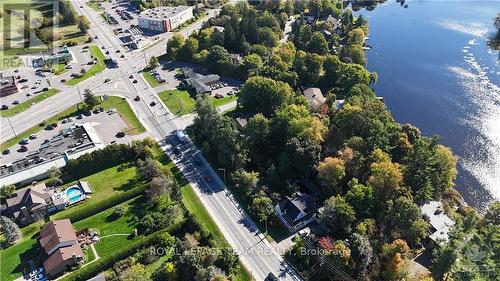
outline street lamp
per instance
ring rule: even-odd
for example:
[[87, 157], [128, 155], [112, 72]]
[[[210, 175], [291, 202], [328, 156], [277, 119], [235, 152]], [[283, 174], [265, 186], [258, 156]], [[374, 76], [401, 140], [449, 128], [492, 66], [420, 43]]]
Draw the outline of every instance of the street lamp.
[[226, 182], [226, 170], [223, 168], [218, 168], [218, 171], [222, 171], [224, 175], [224, 184], [228, 184]]

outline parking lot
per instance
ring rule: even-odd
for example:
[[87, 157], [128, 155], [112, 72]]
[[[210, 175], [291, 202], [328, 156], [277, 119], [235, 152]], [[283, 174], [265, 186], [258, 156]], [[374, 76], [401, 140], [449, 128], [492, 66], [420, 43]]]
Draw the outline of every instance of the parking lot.
[[64, 72], [58, 75], [55, 74], [49, 71], [44, 71], [40, 68], [35, 68], [30, 65], [32, 59], [39, 57], [40, 56], [25, 56], [23, 58], [27, 66], [6, 70], [2, 72], [4, 77], [14, 76], [18, 84], [18, 92], [8, 96], [2, 97], [0, 101], [0, 105], [6, 105], [10, 108], [14, 107], [17, 103], [21, 103], [38, 95], [45, 89], [55, 88], [61, 90], [65, 88], [64, 82], [70, 80], [73, 73], [79, 73], [83, 69], [87, 70], [93, 66], [88, 63], [92, 60], [88, 48], [85, 44], [85, 46], [74, 46], [69, 48], [73, 58], [67, 65]]
[[[10, 148], [10, 154], [2, 154], [0, 157], [0, 164], [7, 164], [26, 157], [30, 154], [40, 150], [44, 143], [56, 139], [60, 136], [61, 132], [76, 124], [90, 123], [97, 133], [98, 137], [105, 146], [111, 143], [125, 143], [130, 142], [132, 138], [138, 138], [145, 137], [142, 135], [136, 135], [132, 136], [126, 135], [123, 137], [117, 137], [117, 133], [122, 131], [127, 128], [127, 124], [122, 119], [118, 113], [108, 114], [106, 111], [88, 116], [81, 115], [81, 119], [77, 119], [77, 117], [72, 117], [69, 122], [63, 121], [58, 123], [56, 127], [50, 130], [46, 128], [37, 133], [35, 138], [30, 138], [28, 143], [24, 145], [28, 150], [23, 152], [19, 151], [22, 145], [18, 144]], [[67, 144], [62, 144], [61, 149], [65, 147]]]

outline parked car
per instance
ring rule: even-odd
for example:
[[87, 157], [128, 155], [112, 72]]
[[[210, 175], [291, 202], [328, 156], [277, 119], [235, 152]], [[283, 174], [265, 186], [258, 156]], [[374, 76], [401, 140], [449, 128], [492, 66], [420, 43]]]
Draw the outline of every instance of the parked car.
[[53, 126], [49, 124], [49, 125], [46, 126], [45, 130], [53, 130], [54, 128], [54, 126]]
[[60, 82], [62, 83], [66, 82], [66, 79], [61, 79]]
[[111, 81], [111, 79], [107, 78], [104, 80], [104, 83], [107, 83]]
[[270, 273], [269, 273], [267, 277], [266, 276], [265, 281], [279, 281], [279, 280], [272, 272]]
[[124, 58], [125, 56], [123, 54], [119, 57], [121, 58]]
[[118, 138], [123, 138], [125, 135], [125, 133], [121, 131], [117, 133], [116, 136]]
[[29, 139], [25, 138], [26, 139], [22, 139], [19, 143], [21, 145], [25, 145], [29, 144], [30, 140], [29, 142]]
[[26, 146], [22, 145], [21, 145], [18, 151], [20, 152], [24, 152], [28, 151], [28, 148]]
[[15, 100], [15, 102], [14, 100], [12, 104], [14, 105], [18, 105], [20, 102], [17, 100]]
[[110, 52], [108, 51], [106, 51], [105, 54], [109, 55]]
[[29, 81], [25, 78], [23, 78], [19, 80], [19, 83], [23, 83]]
[[115, 108], [111, 108], [107, 110], [107, 114], [110, 115], [115, 114], [116, 113], [116, 109]]
[[32, 134], [28, 137], [31, 139], [36, 139], [37, 138], [37, 134]]
[[67, 65], [66, 64], [65, 69], [71, 69], [74, 67], [71, 65]]
[[3, 106], [2, 104], [1, 110], [6, 110], [10, 107], [9, 106], [4, 104]]
[[27, 93], [26, 96], [29, 97], [33, 94], [30, 93]]
[[133, 79], [135, 77], [133, 75], [129, 75], [129, 79]]
[[8, 149], [4, 150], [2, 153], [3, 155], [7, 155], [10, 154], [10, 150]]
[[47, 91], [50, 90], [46, 87], [45, 87], [41, 90], [43, 91]]
[[25, 85], [22, 86], [21, 89], [25, 89], [29, 87], [29, 86], [25, 84]]
[[89, 65], [93, 65], [94, 63], [94, 61], [90, 61], [86, 64]]
[[83, 118], [82, 114], [78, 114], [76, 117], [76, 119], [82, 119]]
[[50, 124], [54, 127], [58, 127], [58, 125], [59, 124], [55, 123]]

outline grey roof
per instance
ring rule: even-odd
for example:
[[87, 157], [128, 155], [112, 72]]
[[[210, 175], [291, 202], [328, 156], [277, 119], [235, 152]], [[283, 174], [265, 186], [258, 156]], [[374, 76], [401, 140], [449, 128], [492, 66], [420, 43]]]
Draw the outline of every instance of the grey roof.
[[299, 192], [295, 192], [291, 197], [286, 196], [286, 198], [279, 202], [279, 206], [285, 219], [293, 224], [300, 220], [297, 218], [302, 211], [306, 216], [312, 213], [318, 209], [318, 205], [315, 199], [310, 195], [306, 193]]
[[451, 226], [452, 226], [456, 223], [448, 217], [444, 211], [442, 207], [442, 203], [438, 201], [430, 201], [425, 204], [421, 206], [422, 213], [426, 215], [429, 219], [430, 224], [435, 230], [429, 237], [435, 241], [442, 241], [446, 242], [448, 239], [448, 234]]
[[6, 213], [11, 214], [16, 220], [22, 212], [20, 212], [21, 208], [25, 207], [30, 210], [38, 209], [47, 205], [47, 200], [53, 195], [53, 191], [47, 189], [44, 183], [40, 183], [36, 185], [25, 189], [18, 192], [14, 193], [12, 197], [6, 199], [6, 204], [7, 206]]
[[157, 19], [161, 20], [170, 18], [186, 10], [191, 9], [193, 8], [189, 6], [185, 6], [181, 5], [181, 6], [172, 7], [164, 6], [146, 10], [142, 12], [141, 11], [140, 17], [151, 19]]
[[187, 77], [185, 81], [189, 86], [193, 87], [198, 94], [206, 93], [211, 91], [212, 89], [208, 86], [215, 83], [216, 83], [221, 80], [220, 76], [213, 74], [207, 75], [203, 75], [195, 72], [190, 68], [183, 68], [183, 72], [186, 77]]
[[85, 181], [79, 181], [79, 183], [85, 194], [93, 193], [93, 192], [89, 183]]
[[307, 101], [312, 105], [319, 106], [323, 105], [326, 101], [320, 89], [318, 88], [309, 88], [305, 90], [304, 91], [303, 93]]

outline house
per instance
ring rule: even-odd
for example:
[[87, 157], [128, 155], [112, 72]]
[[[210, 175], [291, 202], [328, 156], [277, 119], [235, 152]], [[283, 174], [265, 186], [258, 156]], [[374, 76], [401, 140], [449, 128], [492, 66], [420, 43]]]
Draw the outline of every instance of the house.
[[14, 76], [3, 77], [3, 73], [0, 73], [0, 97], [3, 97], [11, 95], [18, 92], [18, 89], [17, 82]]
[[69, 219], [50, 221], [43, 227], [40, 232], [39, 242], [44, 256], [43, 266], [48, 277], [52, 278], [77, 265], [83, 262], [84, 255], [72, 225]]
[[183, 83], [186, 87], [194, 90], [197, 94], [201, 94], [208, 93], [212, 91], [212, 85], [217, 84], [221, 82], [220, 76], [213, 74], [208, 75], [204, 75], [197, 73], [195, 73], [192, 69], [188, 68], [183, 68], [183, 74], [185, 78]]
[[448, 241], [448, 236], [450, 228], [456, 223], [450, 218], [447, 215], [444, 211], [441, 202], [437, 201], [430, 201], [421, 206], [421, 211], [429, 220], [430, 225], [429, 230], [429, 234], [428, 238], [434, 243], [440, 245]]
[[341, 22], [337, 19], [331, 15], [330, 15], [326, 18], [325, 22], [327, 27], [325, 30], [329, 32], [331, 36], [331, 34], [335, 34], [340, 35], [342, 31], [341, 28]]
[[294, 232], [299, 230], [315, 220], [319, 209], [320, 205], [316, 199], [311, 195], [307, 193], [300, 191], [296, 191], [291, 197], [287, 196], [282, 200], [275, 206], [275, 212], [278, 218], [283, 225], [290, 231]]
[[313, 24], [315, 22], [316, 18], [316, 16], [314, 14], [310, 13], [304, 13], [302, 14], [304, 21], [308, 24]]
[[326, 99], [319, 88], [307, 88], [303, 93], [305, 98], [308, 102], [309, 106], [312, 108], [318, 109], [324, 107], [322, 106], [326, 104]]
[[6, 205], [7, 207], [5, 211], [6, 215], [10, 217], [15, 221], [22, 225], [29, 223], [37, 219], [43, 218], [49, 214], [64, 208], [67, 202], [65, 196], [57, 196], [54, 191], [46, 187], [45, 183], [40, 183], [35, 185], [14, 193], [11, 197], [6, 199]]
[[158, 32], [169, 32], [186, 22], [194, 17], [193, 12], [194, 6], [182, 6], [170, 7], [164, 6], [158, 7], [151, 9], [146, 10], [141, 13], [138, 18], [138, 26], [141, 28], [150, 30]]

